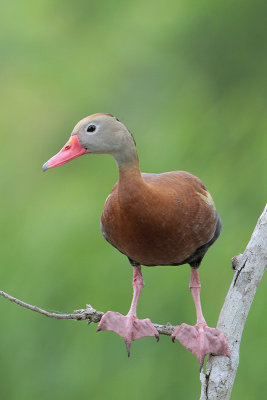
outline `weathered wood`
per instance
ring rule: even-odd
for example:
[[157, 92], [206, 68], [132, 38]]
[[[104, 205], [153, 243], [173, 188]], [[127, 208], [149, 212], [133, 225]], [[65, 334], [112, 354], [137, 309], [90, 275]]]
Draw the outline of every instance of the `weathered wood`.
[[264, 210], [258, 221], [251, 238], [243, 254], [241, 254], [233, 258], [232, 262], [235, 274], [220, 314], [217, 327], [225, 336], [228, 342], [231, 355], [229, 359], [225, 357], [209, 356], [206, 367], [206, 374], [201, 370], [200, 379], [202, 384], [200, 400], [226, 400], [230, 398], [239, 362], [239, 351], [242, 334], [249, 310], [256, 292], [257, 288], [267, 266], [267, 204]]
[[[41, 314], [46, 316], [50, 318], [81, 321], [87, 320], [87, 324], [94, 323], [98, 323], [101, 319], [105, 312], [95, 310], [91, 305], [87, 304], [85, 309], [76, 310], [70, 314], [64, 314], [52, 312], [47, 311], [34, 305], [29, 304], [10, 295], [4, 291], [0, 290], [0, 296], [22, 307]], [[162, 325], [155, 323], [152, 325], [154, 325], [160, 335], [161, 334], [170, 336], [175, 328], [169, 323]]]

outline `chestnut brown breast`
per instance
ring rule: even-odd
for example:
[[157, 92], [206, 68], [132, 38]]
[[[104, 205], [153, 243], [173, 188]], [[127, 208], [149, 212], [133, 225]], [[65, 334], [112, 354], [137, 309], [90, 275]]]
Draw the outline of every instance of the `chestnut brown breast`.
[[210, 241], [215, 233], [218, 217], [212, 198], [201, 181], [192, 174], [182, 171], [177, 171], [160, 174], [141, 174], [130, 170], [120, 171], [120, 177], [106, 201], [101, 218], [102, 232], [104, 236], [109, 242], [123, 253], [136, 262], [146, 266], [180, 264], [191, 256], [197, 249]]

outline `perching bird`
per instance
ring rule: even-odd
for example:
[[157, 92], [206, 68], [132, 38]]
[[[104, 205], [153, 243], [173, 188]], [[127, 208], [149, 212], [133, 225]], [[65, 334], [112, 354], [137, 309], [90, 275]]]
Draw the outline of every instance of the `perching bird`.
[[176, 265], [189, 264], [191, 268], [190, 288], [196, 308], [197, 322], [195, 326], [184, 324], [175, 327], [172, 336], [173, 340], [177, 339], [196, 356], [202, 366], [206, 353], [229, 356], [229, 349], [224, 335], [214, 328], [208, 327], [203, 316], [200, 301], [200, 283], [198, 269], [207, 250], [217, 239], [221, 230], [221, 221], [211, 196], [204, 185], [196, 176], [184, 171], [176, 171], [159, 174], [141, 173], [134, 138], [124, 124], [110, 114], [97, 113], [83, 119], [75, 126], [69, 140], [61, 151], [43, 165], [43, 171], [61, 165], [79, 156], [92, 153], [112, 155], [118, 164], [119, 178], [106, 201], [101, 218], [101, 230], [105, 239], [121, 252], [127, 256], [133, 268], [133, 297], [130, 309], [126, 317], [117, 312], [108, 311], [101, 319], [97, 330], [112, 330], [124, 339], [129, 354], [131, 341], [145, 336], [159, 336], [157, 331], [149, 319], [139, 320], [136, 315], [138, 300], [144, 285], [140, 266]]

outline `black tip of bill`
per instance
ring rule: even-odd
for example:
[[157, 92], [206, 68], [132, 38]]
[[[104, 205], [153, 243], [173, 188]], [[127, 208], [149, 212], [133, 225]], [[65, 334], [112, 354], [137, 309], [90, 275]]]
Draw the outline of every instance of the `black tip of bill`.
[[48, 169], [48, 160], [47, 162], [43, 164], [42, 169], [44, 172]]

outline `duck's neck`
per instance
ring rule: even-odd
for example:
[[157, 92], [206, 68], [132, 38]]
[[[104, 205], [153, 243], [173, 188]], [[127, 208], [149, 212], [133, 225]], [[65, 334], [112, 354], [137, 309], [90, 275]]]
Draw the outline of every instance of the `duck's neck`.
[[118, 164], [119, 178], [119, 193], [122, 195], [127, 195], [125, 196], [131, 195], [136, 192], [137, 188], [143, 185], [144, 183], [143, 179], [141, 175], [137, 153], [136, 155], [136, 159], [128, 163]]
[[134, 184], [139, 183], [143, 181], [140, 170], [138, 161], [136, 164], [129, 165], [119, 166], [119, 186], [125, 186], [129, 188]]
[[144, 183], [140, 170], [138, 157], [135, 144], [133, 138], [127, 135], [127, 139], [123, 144], [118, 152], [112, 154], [115, 159], [117, 163], [119, 174], [119, 181], [118, 179], [120, 197], [122, 198], [128, 197], [130, 194], [135, 192], [136, 188], [142, 186]]
[[139, 168], [139, 162], [135, 144], [134, 143], [133, 139], [129, 136], [125, 136], [122, 141], [120, 148], [111, 153], [115, 159], [117, 163], [119, 169], [122, 168], [128, 168], [132, 166], [134, 166], [133, 167], [137, 165]]

